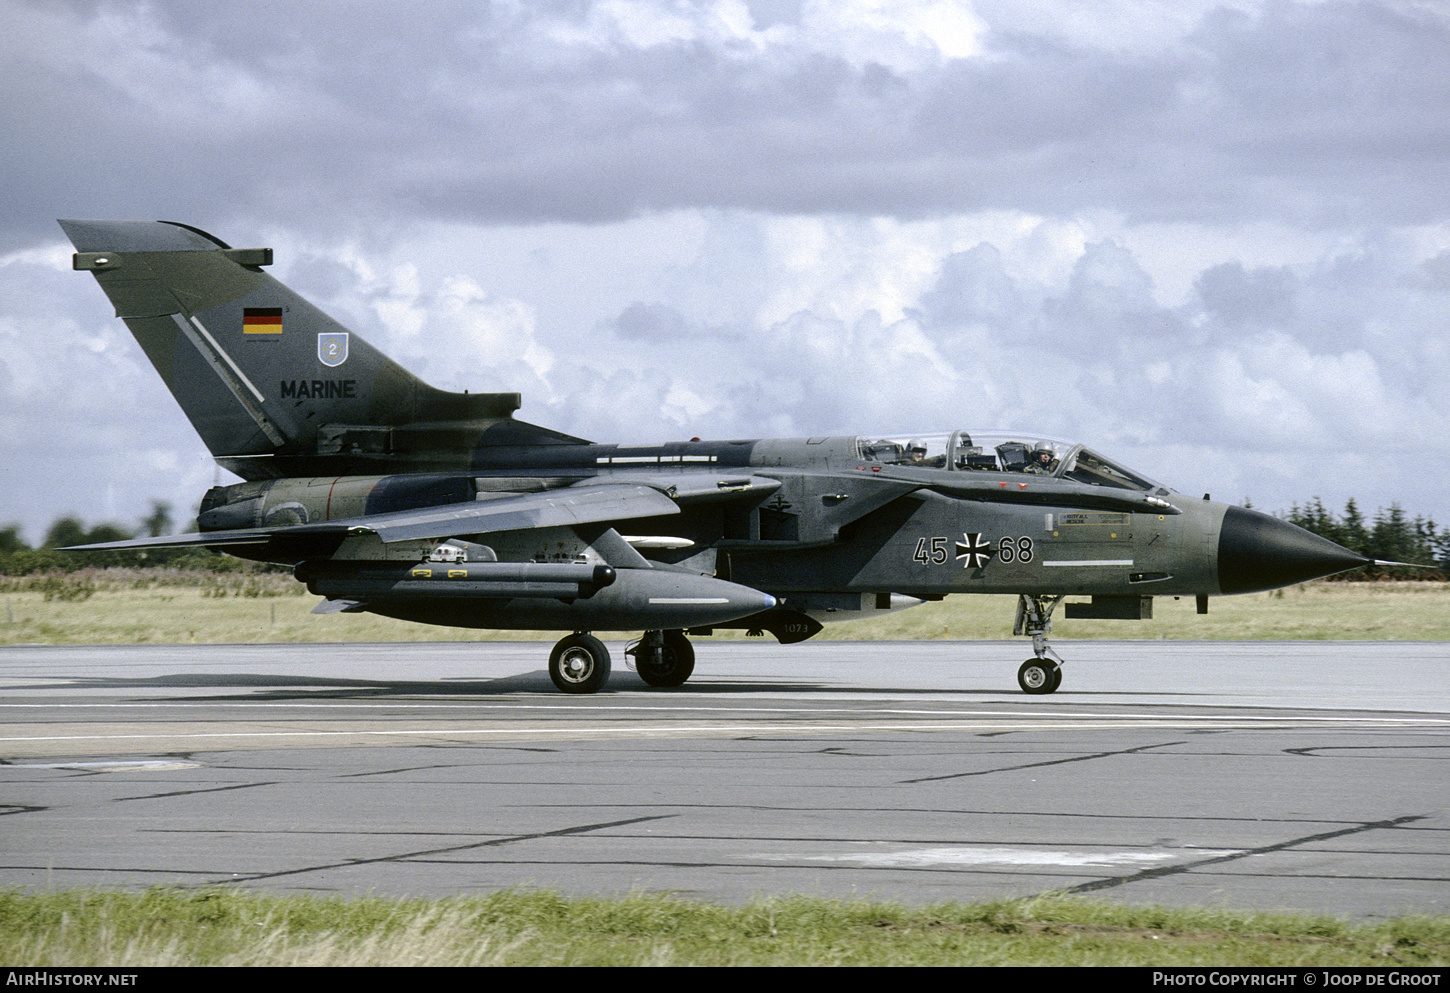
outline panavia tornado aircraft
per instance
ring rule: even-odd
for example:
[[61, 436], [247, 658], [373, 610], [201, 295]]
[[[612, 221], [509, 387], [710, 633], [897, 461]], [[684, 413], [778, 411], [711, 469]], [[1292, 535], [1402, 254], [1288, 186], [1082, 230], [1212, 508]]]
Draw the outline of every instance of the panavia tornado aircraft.
[[1032, 637], [1034, 655], [1019, 667], [1018, 684], [1027, 693], [1051, 693], [1061, 684], [1060, 658], [1047, 643], [1053, 609], [1066, 598], [1067, 617], [1149, 618], [1153, 596], [1194, 596], [1205, 613], [1209, 596], [1265, 591], [1369, 564], [1372, 560], [1278, 519], [1240, 507], [1185, 497], [1087, 447], [962, 430], [927, 438], [820, 437], [627, 445], [595, 443], [517, 420], [518, 393], [447, 393], [424, 383], [264, 272], [271, 249], [235, 249], [197, 228], [178, 223], [61, 220], [76, 249], [74, 269], [92, 272], [219, 464], [245, 481], [211, 488], [202, 500], [198, 533], [109, 543], [89, 548], [205, 546], [250, 559], [287, 564], [321, 601], [316, 612], [370, 612], [418, 622], [469, 628], [564, 630], [549, 659], [550, 677], [564, 693], [595, 693], [609, 680], [610, 652], [590, 631], [644, 631], [627, 652], [646, 684], [678, 687], [695, 668], [689, 635], [727, 627], [771, 633], [784, 644], [808, 639], [827, 621], [859, 618], [965, 592], [1018, 595], [1015, 633]]

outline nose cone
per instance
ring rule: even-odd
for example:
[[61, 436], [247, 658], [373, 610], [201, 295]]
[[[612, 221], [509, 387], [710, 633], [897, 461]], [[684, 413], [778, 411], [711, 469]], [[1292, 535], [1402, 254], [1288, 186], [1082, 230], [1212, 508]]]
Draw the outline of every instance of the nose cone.
[[1225, 513], [1218, 548], [1219, 585], [1222, 593], [1233, 594], [1263, 591], [1291, 585], [1370, 564], [1373, 560], [1296, 526], [1255, 511], [1230, 505]]

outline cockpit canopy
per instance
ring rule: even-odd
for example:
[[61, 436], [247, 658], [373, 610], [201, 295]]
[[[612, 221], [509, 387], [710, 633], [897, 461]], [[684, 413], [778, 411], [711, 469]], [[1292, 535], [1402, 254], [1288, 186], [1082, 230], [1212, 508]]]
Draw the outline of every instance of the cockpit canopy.
[[856, 439], [860, 459], [888, 464], [959, 471], [1039, 474], [1090, 485], [1105, 486], [1149, 493], [1170, 491], [1162, 485], [1080, 444], [1051, 440], [1035, 440], [1030, 436], [995, 433], [971, 433], [961, 430], [947, 434], [923, 435], [910, 438]]

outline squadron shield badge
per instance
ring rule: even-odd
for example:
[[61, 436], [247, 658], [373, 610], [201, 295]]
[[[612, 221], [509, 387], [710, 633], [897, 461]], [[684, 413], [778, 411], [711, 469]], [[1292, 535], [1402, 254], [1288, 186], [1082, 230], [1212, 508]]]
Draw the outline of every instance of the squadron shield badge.
[[326, 367], [337, 367], [344, 363], [348, 356], [349, 336], [347, 332], [318, 333], [318, 358]]

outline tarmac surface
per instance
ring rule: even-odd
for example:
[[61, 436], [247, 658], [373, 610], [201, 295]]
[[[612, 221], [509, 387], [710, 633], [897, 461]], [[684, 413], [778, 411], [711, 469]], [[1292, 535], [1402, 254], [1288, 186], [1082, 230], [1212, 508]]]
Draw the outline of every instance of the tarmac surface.
[[1027, 697], [1014, 684], [1023, 642], [771, 643], [698, 639], [696, 676], [679, 690], [650, 689], [624, 666], [623, 641], [613, 641], [615, 676], [600, 695], [563, 696], [547, 680], [545, 643], [70, 647], [0, 647], [0, 887], [30, 889], [235, 885], [266, 891], [434, 896], [533, 886], [573, 894], [660, 892], [725, 903], [787, 893], [888, 899], [915, 905], [1069, 892], [1125, 902], [1317, 911], [1358, 918], [1450, 911], [1450, 645], [1439, 642], [1053, 642], [1069, 661], [1058, 693]]

